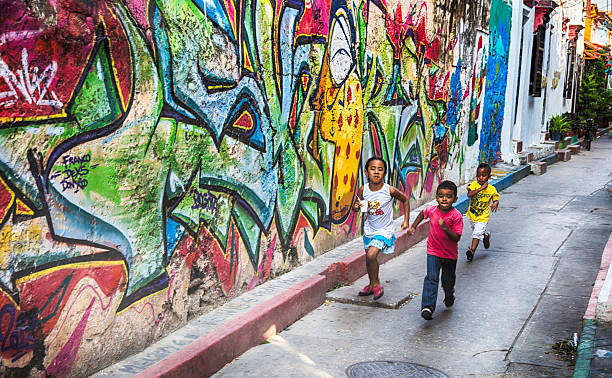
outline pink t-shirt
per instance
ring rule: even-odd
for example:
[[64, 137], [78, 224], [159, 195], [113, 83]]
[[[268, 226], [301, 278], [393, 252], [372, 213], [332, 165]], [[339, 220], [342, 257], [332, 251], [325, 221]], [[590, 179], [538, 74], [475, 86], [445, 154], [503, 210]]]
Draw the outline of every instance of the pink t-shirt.
[[455, 208], [445, 214], [439, 210], [437, 205], [433, 205], [426, 208], [423, 213], [425, 219], [430, 218], [430, 226], [427, 243], [427, 254], [431, 254], [443, 258], [447, 258], [456, 260], [458, 257], [458, 243], [451, 240], [445, 232], [441, 228], [438, 223], [440, 216], [444, 219], [449, 229], [460, 235], [462, 234], [463, 226], [463, 219], [461, 213]]

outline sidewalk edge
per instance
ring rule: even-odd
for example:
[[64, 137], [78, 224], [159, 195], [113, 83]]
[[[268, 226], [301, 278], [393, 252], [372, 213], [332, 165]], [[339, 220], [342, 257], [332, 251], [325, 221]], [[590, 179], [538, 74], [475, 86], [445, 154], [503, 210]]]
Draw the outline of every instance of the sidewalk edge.
[[591, 295], [589, 300], [588, 305], [583, 318], [585, 320], [596, 320], [596, 308], [598, 300], [599, 295], [605, 281], [612, 259], [612, 232], [604, 248], [601, 259], [600, 268], [593, 287]]
[[583, 329], [581, 333], [580, 341], [578, 347], [578, 354], [577, 356], [573, 374], [573, 378], [588, 378], [590, 374], [590, 365], [592, 360], [596, 326], [596, 321], [591, 319], [586, 319], [584, 322]]
[[578, 351], [574, 371], [573, 378], [587, 378], [590, 374], [590, 367], [593, 356], [593, 351], [595, 340], [595, 332], [597, 327], [596, 314], [596, 308], [601, 289], [607, 276], [612, 259], [612, 232], [603, 250], [600, 266], [600, 269], [594, 284], [587, 308], [583, 317], [583, 328], [580, 337], [580, 341], [578, 347]]

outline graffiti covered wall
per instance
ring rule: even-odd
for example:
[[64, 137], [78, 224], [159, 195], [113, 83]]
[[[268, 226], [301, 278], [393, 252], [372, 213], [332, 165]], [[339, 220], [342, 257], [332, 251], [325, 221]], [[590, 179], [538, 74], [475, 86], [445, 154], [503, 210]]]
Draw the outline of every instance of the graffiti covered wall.
[[502, 161], [501, 154], [501, 132], [503, 124], [505, 102], [507, 82], [512, 9], [504, 0], [492, 0], [491, 7], [489, 29], [489, 55], [487, 60], [486, 77], [486, 90], [484, 102], [483, 120], [484, 124], [481, 132], [479, 161], [493, 165]]
[[[492, 12], [490, 35], [477, 39], [474, 30], [490, 24], [488, 1], [189, 0], [41, 1], [0, 0], [0, 144], [0, 318], [2, 373], [44, 372], [49, 375], [87, 375], [127, 353], [140, 349], [193, 317], [360, 234], [362, 220], [350, 210], [357, 188], [364, 183], [363, 164], [371, 155], [383, 156], [391, 166], [387, 180], [410, 196], [413, 206], [431, 199], [436, 183], [462, 169], [469, 151], [495, 157], [500, 150], [494, 139], [504, 122], [496, 117], [502, 107], [510, 21], [504, 12]], [[457, 19], [467, 33], [460, 37]], [[508, 7], [500, 0], [493, 7]]]

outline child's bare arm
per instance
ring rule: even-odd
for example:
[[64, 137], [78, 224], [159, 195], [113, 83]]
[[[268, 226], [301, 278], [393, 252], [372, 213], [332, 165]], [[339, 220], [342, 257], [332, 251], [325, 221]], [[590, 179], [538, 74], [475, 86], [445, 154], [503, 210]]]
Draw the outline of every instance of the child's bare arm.
[[452, 241], [457, 242], [460, 240], [461, 235], [456, 233], [448, 227], [443, 218], [438, 218], [438, 223], [440, 227], [447, 235]]
[[496, 212], [498, 209], [499, 204], [499, 200], [496, 200], [492, 202], [491, 207], [491, 211]]
[[402, 202], [403, 206], [404, 214], [404, 220], [402, 224], [402, 229], [406, 229], [409, 228], [410, 208], [409, 199], [406, 195], [395, 188], [391, 186], [390, 190], [390, 193], [393, 198], [401, 202]]
[[409, 234], [414, 234], [416, 230], [416, 227], [423, 221], [424, 217], [424, 213], [422, 210], [418, 215], [414, 221], [412, 225], [408, 231]]
[[361, 186], [357, 191], [357, 199], [354, 203], [352, 207], [353, 211], [357, 212], [361, 210], [360, 209], [361, 205], [359, 201], [363, 199], [363, 186]]
[[488, 182], [485, 182], [481, 187], [473, 190], [468, 190], [467, 197], [470, 198], [481, 191], [487, 188], [488, 186]]

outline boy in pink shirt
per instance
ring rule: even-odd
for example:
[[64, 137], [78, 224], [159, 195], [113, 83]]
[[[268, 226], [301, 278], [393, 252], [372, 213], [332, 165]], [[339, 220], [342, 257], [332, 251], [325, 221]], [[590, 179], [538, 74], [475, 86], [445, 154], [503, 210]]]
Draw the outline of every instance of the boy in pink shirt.
[[451, 181], [446, 180], [439, 184], [436, 191], [437, 206], [433, 205], [428, 207], [418, 215], [408, 232], [413, 235], [417, 226], [426, 218], [430, 218], [430, 226], [427, 243], [427, 272], [423, 285], [421, 317], [431, 321], [436, 306], [440, 271], [442, 271], [442, 287], [445, 293], [444, 303], [449, 308], [455, 303], [454, 291], [456, 266], [458, 255], [458, 242], [461, 236], [463, 228], [463, 219], [461, 213], [452, 206], [457, 200], [457, 186]]

